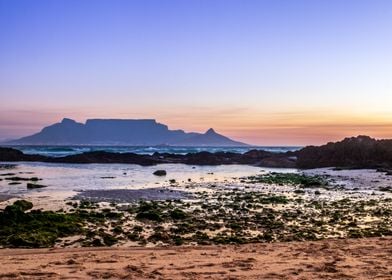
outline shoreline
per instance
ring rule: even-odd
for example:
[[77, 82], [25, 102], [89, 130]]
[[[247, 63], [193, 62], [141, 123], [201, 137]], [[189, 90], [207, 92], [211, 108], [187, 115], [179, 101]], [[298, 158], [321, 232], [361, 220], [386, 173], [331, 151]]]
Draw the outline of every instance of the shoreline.
[[[62, 200], [57, 197], [58, 191], [54, 185], [51, 190], [26, 190], [25, 185], [9, 186], [10, 189], [18, 188], [26, 191], [22, 198], [30, 202], [18, 202], [17, 198], [0, 203], [0, 208], [4, 209], [0, 214], [5, 224], [0, 239], [2, 247], [38, 247], [131, 246], [154, 247], [176, 245], [240, 244], [257, 242], [302, 241], [320, 240], [328, 238], [371, 237], [391, 235], [392, 195], [391, 176], [372, 170], [343, 170], [321, 169], [298, 173], [260, 172], [256, 174], [237, 177], [229, 181], [189, 182], [161, 179], [169, 182], [164, 188], [160, 182], [153, 187], [118, 189], [109, 185], [105, 188], [96, 189], [94, 181], [89, 190], [80, 192], [76, 198]], [[21, 166], [19, 170], [25, 177], [37, 176], [41, 178], [41, 173], [32, 173]], [[93, 171], [94, 178], [103, 174]], [[98, 181], [103, 183], [111, 180], [105, 178]], [[202, 173], [207, 174], [209, 169], [204, 169]], [[80, 183], [73, 177], [72, 182]], [[116, 171], [122, 175], [121, 168]], [[41, 182], [46, 183], [44, 176]]]
[[[168, 189], [193, 193], [194, 198], [169, 201], [130, 202], [127, 206], [103, 202], [99, 205], [93, 202], [77, 200], [54, 201], [43, 196], [41, 190], [28, 190], [24, 198], [34, 197], [32, 211], [43, 219], [44, 223], [39, 229], [33, 224], [39, 234], [44, 234], [42, 240], [51, 235], [46, 222], [48, 217], [64, 217], [66, 224], [53, 224], [54, 228], [73, 228], [79, 223], [85, 224], [70, 235], [62, 236], [57, 243], [58, 236], [53, 235], [53, 243], [21, 243], [21, 239], [14, 240], [0, 250], [0, 262], [8, 268], [0, 273], [0, 279], [84, 279], [88, 278], [183, 279], [312, 279], [350, 279], [354, 278], [365, 279], [377, 274], [378, 279], [390, 279], [392, 259], [388, 247], [392, 240], [390, 228], [392, 203], [391, 175], [375, 170], [312, 169], [300, 172], [284, 173], [262, 170], [252, 175], [240, 176], [228, 181], [224, 179], [195, 182], [171, 179], [178, 179], [171, 171], [166, 178], [152, 176], [152, 167], [141, 167], [135, 173], [146, 172], [153, 178], [163, 180], [151, 194], [148, 188], [126, 191], [133, 195], [154, 195], [164, 182], [169, 182]], [[115, 182], [115, 178], [104, 176], [120, 177], [126, 172], [124, 180], [134, 180], [130, 172], [117, 165], [116, 174], [106, 174], [109, 164], [93, 171], [93, 177], [103, 183]], [[19, 165], [3, 172], [14, 172], [24, 178], [38, 177], [44, 185], [52, 175]], [[50, 247], [45, 249], [20, 249], [8, 247], [25, 245]], [[222, 176], [211, 172], [211, 167], [201, 168], [203, 176]], [[25, 238], [31, 229], [26, 226], [26, 231], [14, 232]], [[0, 206], [10, 205], [17, 199], [13, 198]], [[7, 176], [2, 176], [2, 183], [11, 182]], [[102, 195], [102, 191], [93, 190], [93, 195]], [[25, 189], [25, 184], [9, 187]], [[197, 172], [198, 168], [186, 167], [192, 172]], [[72, 182], [79, 186], [80, 182], [73, 177]], [[117, 188], [112, 191], [124, 196]], [[176, 174], [183, 175], [184, 170], [180, 169]], [[228, 170], [227, 165], [218, 170]]]

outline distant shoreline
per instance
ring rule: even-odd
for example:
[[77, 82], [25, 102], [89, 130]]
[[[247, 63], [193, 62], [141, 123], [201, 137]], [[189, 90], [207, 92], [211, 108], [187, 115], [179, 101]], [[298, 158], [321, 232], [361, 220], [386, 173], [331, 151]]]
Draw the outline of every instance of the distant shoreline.
[[[220, 146], [215, 149], [207, 146], [187, 146], [178, 146], [177, 151], [172, 147], [164, 148], [148, 147], [142, 147], [143, 152], [127, 148], [122, 151], [120, 146], [113, 149], [106, 148], [95, 150], [77, 150], [76, 152], [69, 147], [53, 147], [51, 153], [60, 152], [59, 156], [53, 156], [44, 151], [40, 153], [27, 153], [14, 148], [0, 148], [0, 160], [5, 162], [30, 161], [65, 163], [112, 163], [135, 164], [146, 166], [168, 163], [178, 163], [196, 165], [213, 165], [236, 164], [250, 165], [264, 167], [310, 169], [314, 168], [333, 167], [349, 169], [367, 168], [382, 169], [392, 174], [392, 140], [378, 140], [365, 136], [346, 138], [340, 142], [330, 143], [320, 146], [308, 146], [300, 149], [283, 146], [282, 150], [253, 149], [249, 147], [226, 147]], [[47, 147], [44, 146], [44, 149], [51, 149]]]

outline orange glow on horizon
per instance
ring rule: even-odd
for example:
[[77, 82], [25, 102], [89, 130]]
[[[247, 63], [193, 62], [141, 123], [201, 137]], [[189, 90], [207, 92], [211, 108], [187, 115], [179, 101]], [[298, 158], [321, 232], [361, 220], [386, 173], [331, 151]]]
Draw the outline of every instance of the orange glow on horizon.
[[361, 135], [367, 135], [377, 138], [392, 138], [392, 114], [386, 113], [329, 112], [325, 110], [275, 112], [271, 112], [240, 108], [225, 109], [207, 108], [190, 108], [188, 110], [172, 108], [162, 108], [154, 110], [133, 110], [131, 114], [124, 109], [111, 112], [107, 110], [104, 112], [98, 108], [90, 108], [87, 115], [83, 110], [68, 111], [59, 109], [59, 113], [45, 110], [8, 112], [4, 111], [0, 113], [0, 129], [11, 131], [14, 137], [19, 137], [38, 132], [45, 126], [58, 122], [64, 117], [72, 118], [83, 123], [87, 118], [155, 118], [158, 122], [168, 125], [170, 129], [182, 129], [186, 131], [203, 132], [212, 127], [218, 132], [236, 140], [256, 145], [298, 145], [323, 144], [327, 142], [340, 140], [346, 137]]

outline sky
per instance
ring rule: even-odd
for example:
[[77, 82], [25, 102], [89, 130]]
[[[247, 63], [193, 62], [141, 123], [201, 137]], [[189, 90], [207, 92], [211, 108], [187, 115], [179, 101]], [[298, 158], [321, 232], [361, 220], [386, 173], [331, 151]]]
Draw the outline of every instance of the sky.
[[212, 127], [218, 132], [247, 143], [258, 145], [297, 145], [320, 144], [362, 134], [378, 138], [392, 138], [392, 0], [257, 0], [155, 0], [0, 0], [0, 140], [16, 138], [37, 132], [44, 126], [58, 122], [65, 116], [82, 122], [89, 118], [153, 118], [168, 125], [170, 129], [203, 132]]

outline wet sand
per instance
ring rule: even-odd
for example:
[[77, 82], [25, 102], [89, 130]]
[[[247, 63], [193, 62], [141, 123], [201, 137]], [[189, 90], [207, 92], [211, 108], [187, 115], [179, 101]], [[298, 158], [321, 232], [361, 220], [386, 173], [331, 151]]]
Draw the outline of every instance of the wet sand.
[[191, 198], [190, 194], [184, 191], [173, 190], [166, 188], [148, 188], [144, 189], [140, 189], [132, 190], [127, 189], [107, 190], [88, 190], [80, 192], [74, 199], [79, 200], [87, 199], [91, 201], [95, 201], [99, 202], [106, 201], [111, 202], [126, 203], [144, 200], [152, 201], [153, 200], [174, 200], [178, 199]]
[[0, 203], [11, 199], [12, 198], [14, 197], [11, 195], [4, 194], [0, 194]]
[[392, 237], [386, 238], [374, 238], [327, 240], [312, 242], [299, 242], [264, 244], [251, 244], [235, 246], [209, 246], [154, 248], [102, 248], [48, 249], [0, 249], [0, 260], [1, 266], [0, 279], [136, 279], [392, 279]]

